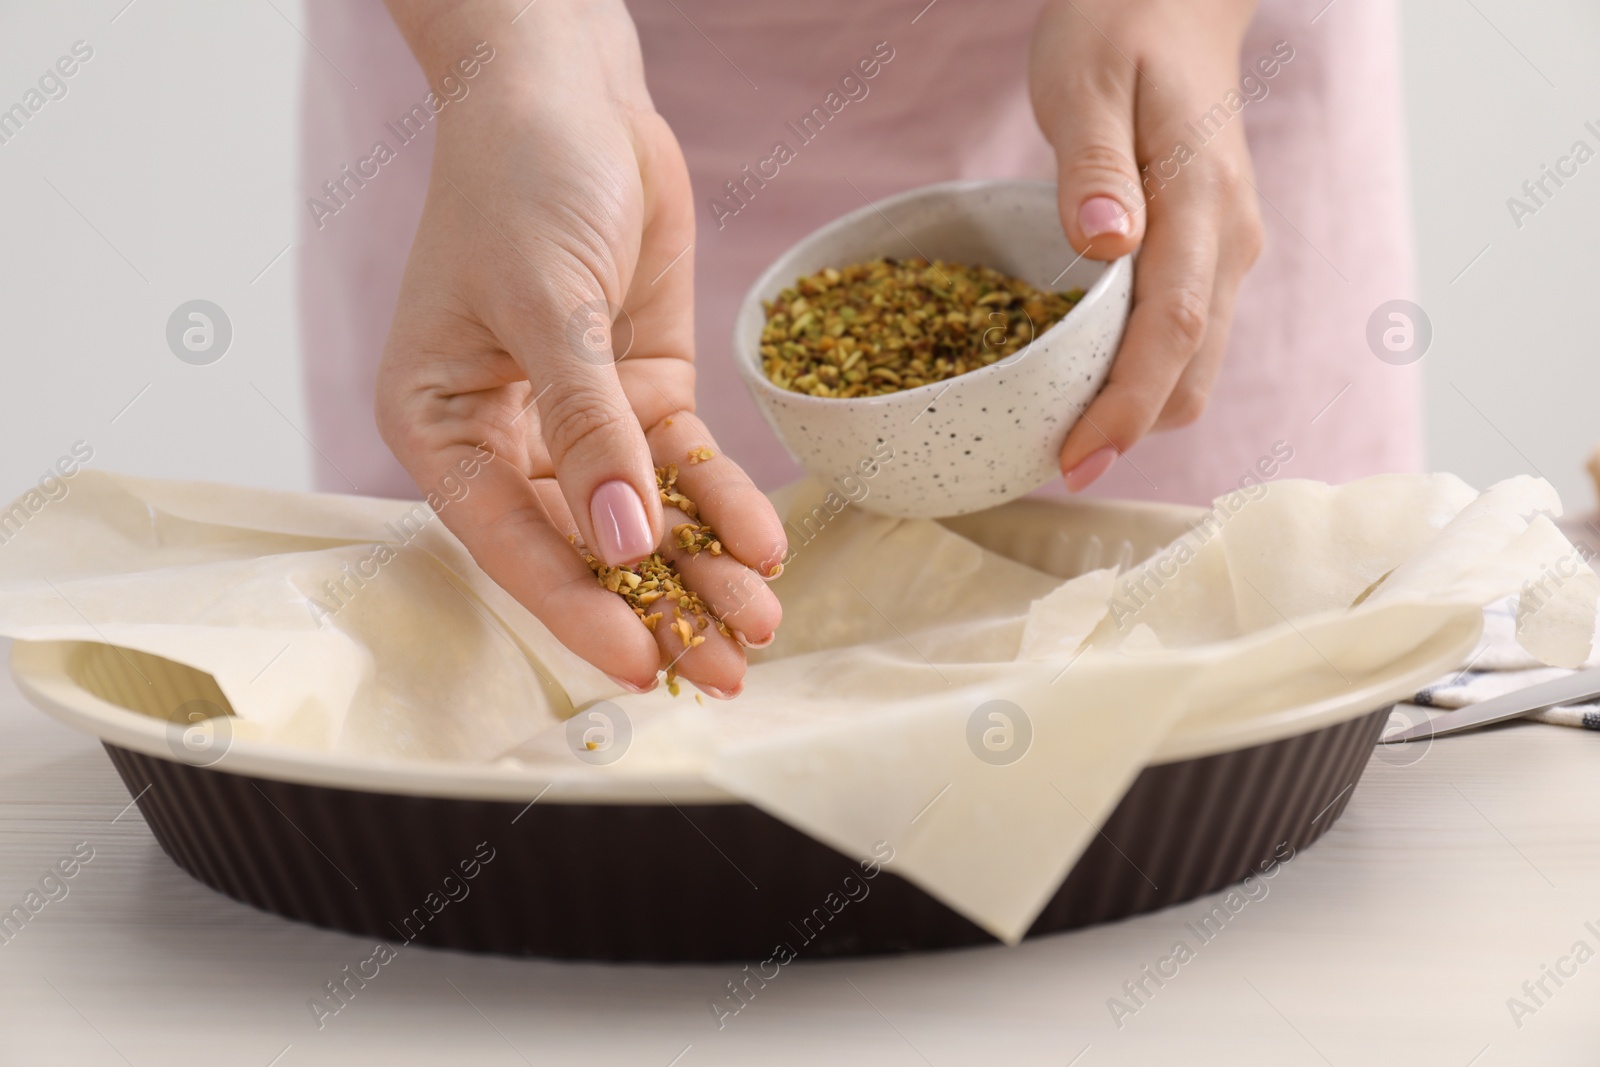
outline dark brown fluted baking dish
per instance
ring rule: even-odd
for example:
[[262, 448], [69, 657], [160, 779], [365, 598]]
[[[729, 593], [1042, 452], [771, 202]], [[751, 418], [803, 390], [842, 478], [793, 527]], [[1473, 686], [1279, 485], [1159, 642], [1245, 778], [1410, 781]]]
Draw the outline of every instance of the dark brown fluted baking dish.
[[[387, 794], [260, 779], [105, 746], [160, 845], [177, 864], [207, 885], [253, 906], [298, 920], [382, 939], [477, 951], [582, 959], [665, 961], [756, 960], [785, 944], [805, 958], [990, 944], [993, 937], [886, 868], [864, 883], [857, 863], [750, 805], [525, 803]], [[1388, 714], [1387, 708], [1317, 730], [1249, 748], [1145, 768], [1029, 931], [1030, 938], [1154, 910], [1222, 888], [1316, 840], [1342, 814]], [[852, 873], [867, 891], [834, 913], [821, 905]], [[475, 878], [462, 878], [462, 861], [477, 862]], [[461, 889], [443, 890], [448, 874]]]
[[[373, 759], [273, 745], [242, 735], [194, 752], [189, 746], [194, 706], [220, 713], [227, 700], [210, 675], [145, 653], [94, 643], [43, 641], [14, 644], [12, 667], [22, 690], [59, 719], [99, 736], [164, 851], [197, 879], [241, 901], [298, 920], [387, 940], [479, 951], [578, 959], [662, 961], [765, 960], [788, 951], [810, 958], [992, 943], [990, 935], [885, 866], [868, 869], [700, 777], [571, 777], [510, 767]], [[1237, 721], [1180, 724], [1141, 771], [1028, 932], [1036, 936], [1159, 909], [1222, 888], [1312, 843], [1341, 815], [1388, 714], [1378, 708], [1458, 664], [1477, 637], [1477, 617], [1426, 635], [1403, 676], [1382, 674], [1320, 704], [1263, 711]], [[1194, 510], [1135, 504], [1059, 506], [1037, 500], [946, 523], [982, 546], [1065, 578], [1117, 559], [1123, 565], [1146, 557], [1179, 535]], [[201, 725], [225, 732], [238, 720], [224, 714]]]

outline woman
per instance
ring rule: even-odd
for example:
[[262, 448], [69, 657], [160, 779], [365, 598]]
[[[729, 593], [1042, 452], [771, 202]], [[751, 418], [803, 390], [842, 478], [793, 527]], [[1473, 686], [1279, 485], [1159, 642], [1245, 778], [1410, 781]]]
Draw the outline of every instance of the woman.
[[[664, 661], [711, 696], [735, 696], [743, 682], [743, 648], [771, 641], [781, 611], [756, 576], [773, 577], [786, 553], [782, 526], [761, 493], [796, 473], [735, 378], [727, 341], [734, 307], [758, 271], [799, 235], [873, 197], [956, 177], [1059, 177], [1062, 227], [1076, 250], [1102, 260], [1140, 249], [1133, 314], [1108, 384], [1067, 439], [1061, 459], [1066, 489], [1201, 502], [1255, 474], [1264, 458], [1290, 474], [1336, 481], [1419, 465], [1416, 371], [1376, 360], [1363, 342], [1371, 310], [1410, 291], [1393, 5], [1385, 0], [1255, 4], [1239, 0], [1045, 0], [980, 5], [969, 0], [762, 5], [729, 1], [389, 0], [390, 26], [376, 0], [313, 7], [307, 73], [307, 231], [302, 247], [302, 292], [312, 409], [327, 488], [407, 496], [471, 469], [468, 493], [440, 515], [485, 569], [575, 650], [632, 691], [651, 688]], [[683, 484], [732, 553], [688, 576], [733, 629], [685, 653], [675, 633], [648, 631], [620, 599], [598, 588], [573, 539], [613, 566], [643, 558], [664, 536], [651, 467], [707, 444], [716, 458], [681, 468]], [[626, 360], [612, 364], [603, 325], [623, 309], [632, 331]], [[780, 139], [792, 150], [775, 175], [749, 180]], [[601, 323], [600, 357], [580, 339]], [[376, 430], [363, 413], [376, 394]]]

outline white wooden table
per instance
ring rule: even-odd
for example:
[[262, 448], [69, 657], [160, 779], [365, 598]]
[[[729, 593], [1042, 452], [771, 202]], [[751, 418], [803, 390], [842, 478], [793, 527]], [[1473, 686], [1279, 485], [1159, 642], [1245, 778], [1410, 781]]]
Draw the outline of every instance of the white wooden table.
[[[1119, 1029], [1106, 1003], [1181, 938], [1198, 945], [1184, 924], [1210, 911], [1217, 899], [1015, 947], [790, 966], [720, 1032], [706, 1004], [738, 968], [572, 965], [408, 948], [319, 1032], [307, 1002], [329, 978], [372, 953], [370, 942], [263, 915], [193, 882], [161, 853], [97, 743], [57, 725], [25, 702], [7, 679], [0, 682], [0, 911], [8, 910], [80, 841], [95, 855], [0, 953], [0, 1065], [287, 1066], [350, 1064], [622, 1064], [657, 1067], [715, 1064], [1110, 1064], [1557, 1065], [1600, 1064], [1600, 958], [1559, 964], [1572, 975], [1537, 1007], [1521, 990], [1583, 941], [1599, 953], [1600, 865], [1600, 734], [1525, 723], [1436, 742], [1410, 766], [1375, 758], [1343, 818], [1323, 840], [1294, 859]], [[1509, 998], [1521, 997], [1536, 1011], [1513, 1020]]]

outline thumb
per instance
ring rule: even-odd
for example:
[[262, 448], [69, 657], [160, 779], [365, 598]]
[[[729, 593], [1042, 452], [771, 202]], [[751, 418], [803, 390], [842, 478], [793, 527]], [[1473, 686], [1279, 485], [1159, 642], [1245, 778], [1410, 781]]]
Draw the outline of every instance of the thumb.
[[610, 566], [637, 562], [654, 551], [665, 530], [653, 464], [645, 436], [621, 386], [614, 362], [627, 354], [633, 336], [626, 313], [603, 297], [559, 299], [534, 317], [533, 330], [515, 332], [511, 354], [524, 369], [535, 394], [541, 434], [560, 488], [587, 548]]
[[1042, 131], [1055, 150], [1058, 166], [1059, 208], [1065, 234], [1076, 251], [1093, 260], [1113, 260], [1136, 250], [1144, 235], [1145, 208], [1135, 150], [1134, 114], [1137, 73], [1069, 4], [1066, 10], [1057, 5], [1047, 12], [1034, 39], [1030, 79], [1035, 114]]

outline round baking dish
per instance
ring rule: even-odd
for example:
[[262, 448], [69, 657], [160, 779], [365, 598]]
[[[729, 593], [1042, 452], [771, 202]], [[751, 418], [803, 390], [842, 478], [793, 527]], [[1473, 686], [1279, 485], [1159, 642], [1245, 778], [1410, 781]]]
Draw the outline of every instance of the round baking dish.
[[[239, 734], [219, 750], [192, 750], [183, 742], [193, 701], [227, 702], [210, 675], [156, 656], [97, 643], [17, 641], [11, 663], [20, 689], [57, 719], [99, 737], [165, 853], [198, 880], [245, 903], [289, 918], [398, 943], [555, 958], [648, 961], [765, 960], [786, 949], [806, 958], [948, 948], [994, 942], [990, 935], [885, 866], [868, 868], [699, 777], [605, 773], [587, 765], [553, 775], [514, 765], [364, 758], [264, 742]], [[1215, 891], [1313, 843], [1339, 818], [1362, 774], [1396, 691], [1411, 691], [1457, 665], [1477, 638], [1475, 626], [1434, 633], [1409, 674], [1349, 689], [1336, 698], [1227, 723], [1180, 722], [1140, 773], [1030, 929], [1029, 938], [1146, 912]], [[1111, 561], [1138, 562], [1172, 541], [1199, 511], [1165, 506], [1021, 501], [945, 524], [986, 547], [1066, 578]]]

